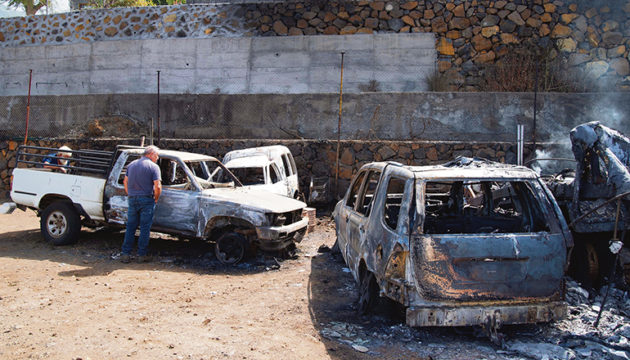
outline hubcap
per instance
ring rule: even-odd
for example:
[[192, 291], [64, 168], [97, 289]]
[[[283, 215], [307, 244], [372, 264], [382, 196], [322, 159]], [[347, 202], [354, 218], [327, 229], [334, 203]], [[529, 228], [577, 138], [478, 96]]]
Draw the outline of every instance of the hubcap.
[[48, 233], [52, 236], [56, 238], [63, 236], [66, 231], [68, 227], [67, 220], [64, 214], [60, 211], [53, 211], [49, 216], [47, 220], [47, 227]]

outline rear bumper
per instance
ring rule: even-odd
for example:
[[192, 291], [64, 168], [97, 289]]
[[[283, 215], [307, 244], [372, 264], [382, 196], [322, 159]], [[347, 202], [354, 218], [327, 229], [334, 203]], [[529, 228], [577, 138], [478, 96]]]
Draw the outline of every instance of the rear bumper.
[[567, 312], [567, 303], [560, 301], [554, 302], [534, 303], [507, 305], [469, 306], [451, 307], [447, 306], [441, 307], [433, 307], [412, 306], [406, 309], [406, 323], [410, 326], [415, 326], [419, 327], [428, 326], [440, 326], [444, 327], [457, 326], [470, 326], [487, 324], [489, 320], [498, 325], [533, 323], [554, 321], [563, 318]]

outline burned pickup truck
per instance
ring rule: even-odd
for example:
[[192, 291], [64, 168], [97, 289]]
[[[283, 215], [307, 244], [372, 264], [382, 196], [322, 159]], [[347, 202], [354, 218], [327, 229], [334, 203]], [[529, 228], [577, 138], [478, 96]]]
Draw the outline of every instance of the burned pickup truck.
[[[630, 157], [630, 140], [620, 133], [597, 122], [590, 122], [578, 126], [571, 130], [570, 137], [576, 166], [556, 171], [553, 175], [543, 177], [555, 197], [565, 217], [570, 224], [575, 243], [570, 262], [570, 274], [587, 287], [596, 287], [602, 284], [604, 278], [608, 277], [614, 269], [616, 257], [609, 248], [614, 241], [618, 244], [627, 243], [630, 229]], [[626, 278], [630, 273], [630, 260], [625, 245], [621, 254], [622, 262], [626, 267]], [[534, 159], [534, 166], [543, 168], [549, 164], [545, 159]], [[558, 159], [548, 159], [558, 164]]]
[[[158, 164], [161, 170], [163, 191], [155, 210], [152, 230], [182, 237], [209, 240], [215, 243], [215, 254], [222, 263], [231, 264], [241, 261], [252, 246], [271, 251], [279, 251], [294, 248], [296, 243], [301, 241], [307, 227], [308, 219], [302, 217], [301, 213], [306, 204], [296, 200], [264, 191], [246, 188], [216, 159], [210, 156], [176, 151], [160, 150]], [[18, 149], [17, 160], [18, 167], [14, 170], [11, 197], [19, 206], [35, 209], [41, 218], [41, 232], [49, 242], [59, 245], [73, 243], [78, 239], [81, 226], [124, 226], [127, 215], [127, 197], [124, 190], [123, 181], [127, 165], [141, 156], [144, 148], [120, 146], [116, 151], [74, 150], [67, 164], [58, 166], [66, 170], [62, 173], [39, 167], [44, 153], [53, 152], [57, 149], [23, 146]]]
[[572, 246], [571, 234], [553, 197], [536, 173], [526, 168], [459, 157], [452, 162], [438, 166], [405, 166], [391, 162], [371, 163], [363, 166], [354, 178], [345, 196], [336, 206], [333, 214], [337, 228], [337, 245], [359, 287], [359, 312], [370, 311], [380, 294], [405, 306], [407, 324], [413, 326], [457, 326], [482, 325], [491, 330], [506, 324], [545, 322], [560, 318], [566, 313], [563, 290], [563, 276], [567, 262], [567, 249]]

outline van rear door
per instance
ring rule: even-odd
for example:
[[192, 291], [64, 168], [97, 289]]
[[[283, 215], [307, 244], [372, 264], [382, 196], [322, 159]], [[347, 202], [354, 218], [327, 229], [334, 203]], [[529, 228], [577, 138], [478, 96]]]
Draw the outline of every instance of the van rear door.
[[417, 182], [419, 224], [414, 230], [410, 248], [415, 280], [419, 294], [426, 299], [439, 300], [481, 301], [486, 300], [526, 300], [561, 297], [562, 279], [566, 258], [565, 238], [553, 206], [538, 180], [501, 180], [495, 181], [467, 179], [446, 179]]

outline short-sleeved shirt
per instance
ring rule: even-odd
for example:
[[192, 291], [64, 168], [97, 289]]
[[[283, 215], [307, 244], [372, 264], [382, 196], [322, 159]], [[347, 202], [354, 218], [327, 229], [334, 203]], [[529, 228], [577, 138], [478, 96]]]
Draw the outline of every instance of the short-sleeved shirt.
[[55, 152], [47, 155], [47, 157], [44, 157], [42, 161], [43, 164], [56, 165], [61, 165], [60, 159], [54, 158], [57, 157], [58, 157], [57, 152]]
[[161, 173], [158, 165], [153, 162], [148, 158], [143, 156], [139, 159], [135, 160], [128, 165], [126, 175], [128, 179], [127, 183], [128, 195], [131, 196], [153, 196], [153, 185], [155, 180], [161, 180]]

